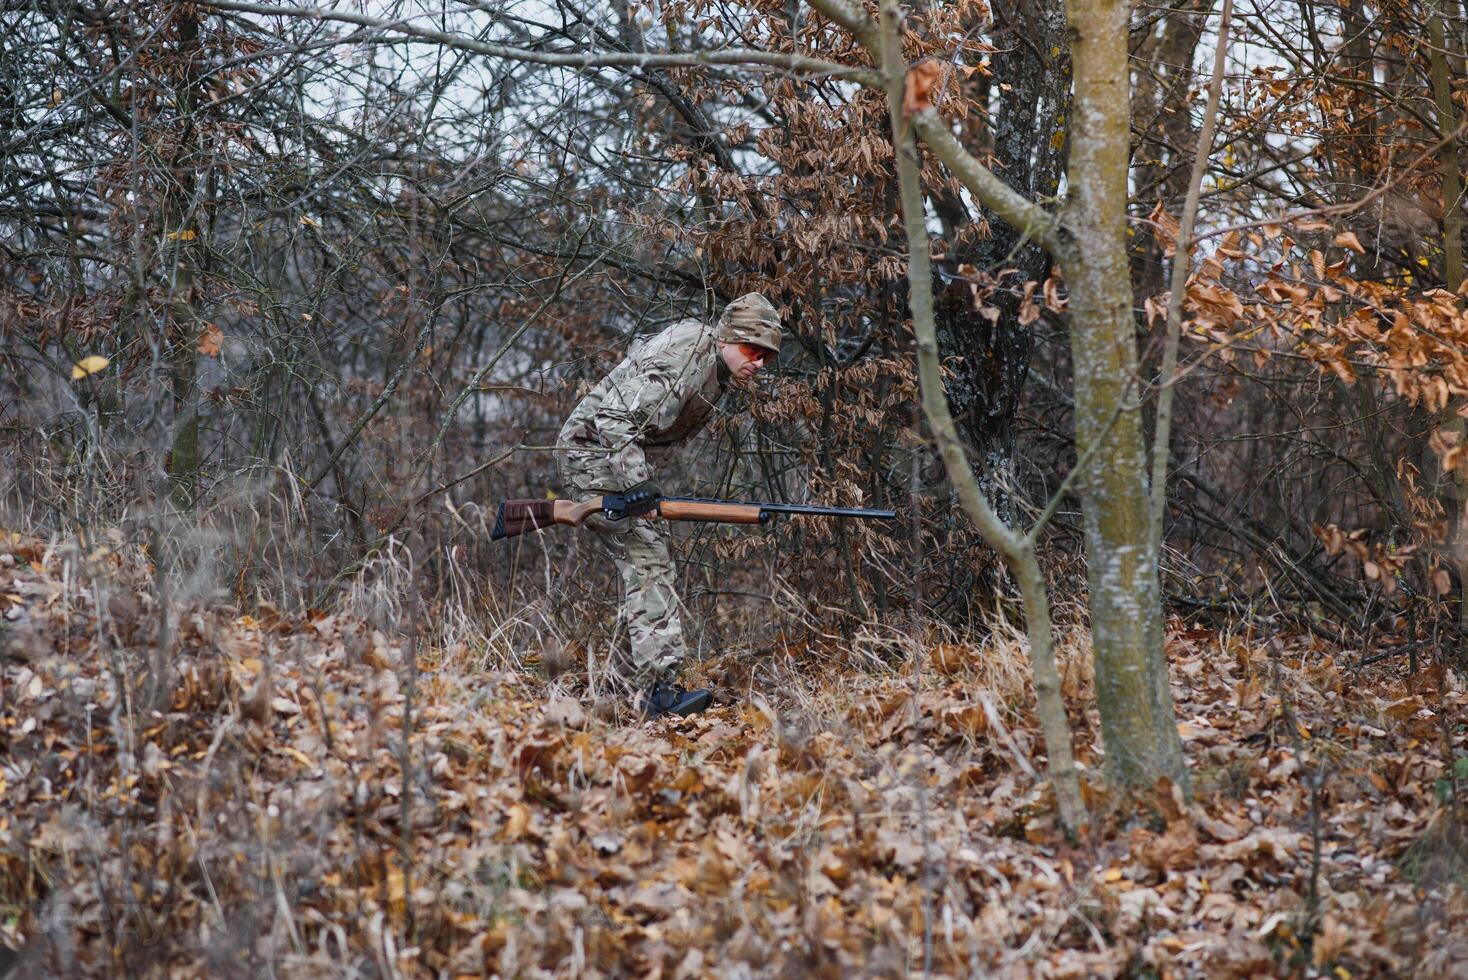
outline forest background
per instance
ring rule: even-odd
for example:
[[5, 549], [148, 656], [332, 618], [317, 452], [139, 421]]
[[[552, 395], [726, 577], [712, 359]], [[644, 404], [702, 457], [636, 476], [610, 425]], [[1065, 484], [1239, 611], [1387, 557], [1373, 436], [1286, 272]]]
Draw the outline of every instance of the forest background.
[[[1468, 323], [1463, 314], [1464, 9], [1456, 3], [1021, 2], [471, 4], [29, 3], [4, 7], [0, 184], [0, 529], [0, 739], [0, 928], [10, 968], [54, 973], [372, 975], [591, 974], [1456, 975], [1464, 966], [1468, 727], [1462, 681], [1468, 559]], [[496, 502], [561, 492], [549, 450], [568, 408], [641, 337], [756, 288], [780, 306], [788, 329], [782, 356], [693, 447], [658, 470], [676, 493], [898, 509], [890, 527], [799, 519], [764, 529], [678, 528], [681, 587], [699, 679], [720, 690], [720, 706], [698, 722], [640, 724], [603, 693], [602, 672], [621, 636], [612, 569], [579, 533], [489, 542]]]

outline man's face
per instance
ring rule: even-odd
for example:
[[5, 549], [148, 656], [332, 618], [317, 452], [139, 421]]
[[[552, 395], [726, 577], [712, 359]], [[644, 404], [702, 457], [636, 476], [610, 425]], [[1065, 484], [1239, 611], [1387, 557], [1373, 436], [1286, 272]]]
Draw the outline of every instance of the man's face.
[[760, 368], [775, 361], [774, 352], [760, 346], [748, 343], [734, 343], [720, 342], [721, 357], [733, 376], [742, 380], [749, 380]]

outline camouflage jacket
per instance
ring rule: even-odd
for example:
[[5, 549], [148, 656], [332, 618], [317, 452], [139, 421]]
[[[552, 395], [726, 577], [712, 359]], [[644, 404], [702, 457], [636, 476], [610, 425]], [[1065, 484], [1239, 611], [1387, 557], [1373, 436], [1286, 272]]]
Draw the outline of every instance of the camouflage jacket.
[[713, 327], [692, 318], [675, 323], [636, 348], [578, 403], [559, 433], [559, 446], [595, 446], [612, 450], [608, 458], [611, 481], [622, 489], [651, 478], [644, 448], [678, 444], [700, 431], [708, 421], [725, 388], [729, 373], [720, 357]]

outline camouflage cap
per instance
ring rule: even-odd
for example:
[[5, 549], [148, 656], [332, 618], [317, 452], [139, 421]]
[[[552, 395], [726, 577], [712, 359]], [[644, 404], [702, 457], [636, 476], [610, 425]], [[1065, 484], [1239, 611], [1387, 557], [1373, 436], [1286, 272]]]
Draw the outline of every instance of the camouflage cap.
[[717, 324], [715, 335], [719, 341], [731, 343], [751, 343], [778, 352], [780, 347], [781, 325], [777, 311], [771, 302], [758, 292], [750, 292], [731, 301], [724, 310]]

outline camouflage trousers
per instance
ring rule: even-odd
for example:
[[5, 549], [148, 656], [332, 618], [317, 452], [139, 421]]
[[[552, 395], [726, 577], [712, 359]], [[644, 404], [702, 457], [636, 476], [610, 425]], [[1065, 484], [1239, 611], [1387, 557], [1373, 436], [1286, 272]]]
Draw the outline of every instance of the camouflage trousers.
[[[622, 669], [623, 679], [641, 689], [659, 677], [676, 674], [686, 656], [679, 602], [675, 589], [675, 573], [669, 550], [667, 536], [652, 522], [636, 519], [610, 521], [597, 515], [588, 518], [584, 526], [597, 533], [597, 541], [614, 561], [621, 578], [622, 606], [630, 638], [631, 656], [630, 669]], [[577, 499], [626, 489], [612, 484], [605, 450], [582, 452], [573, 450], [556, 453], [563, 482]]]

